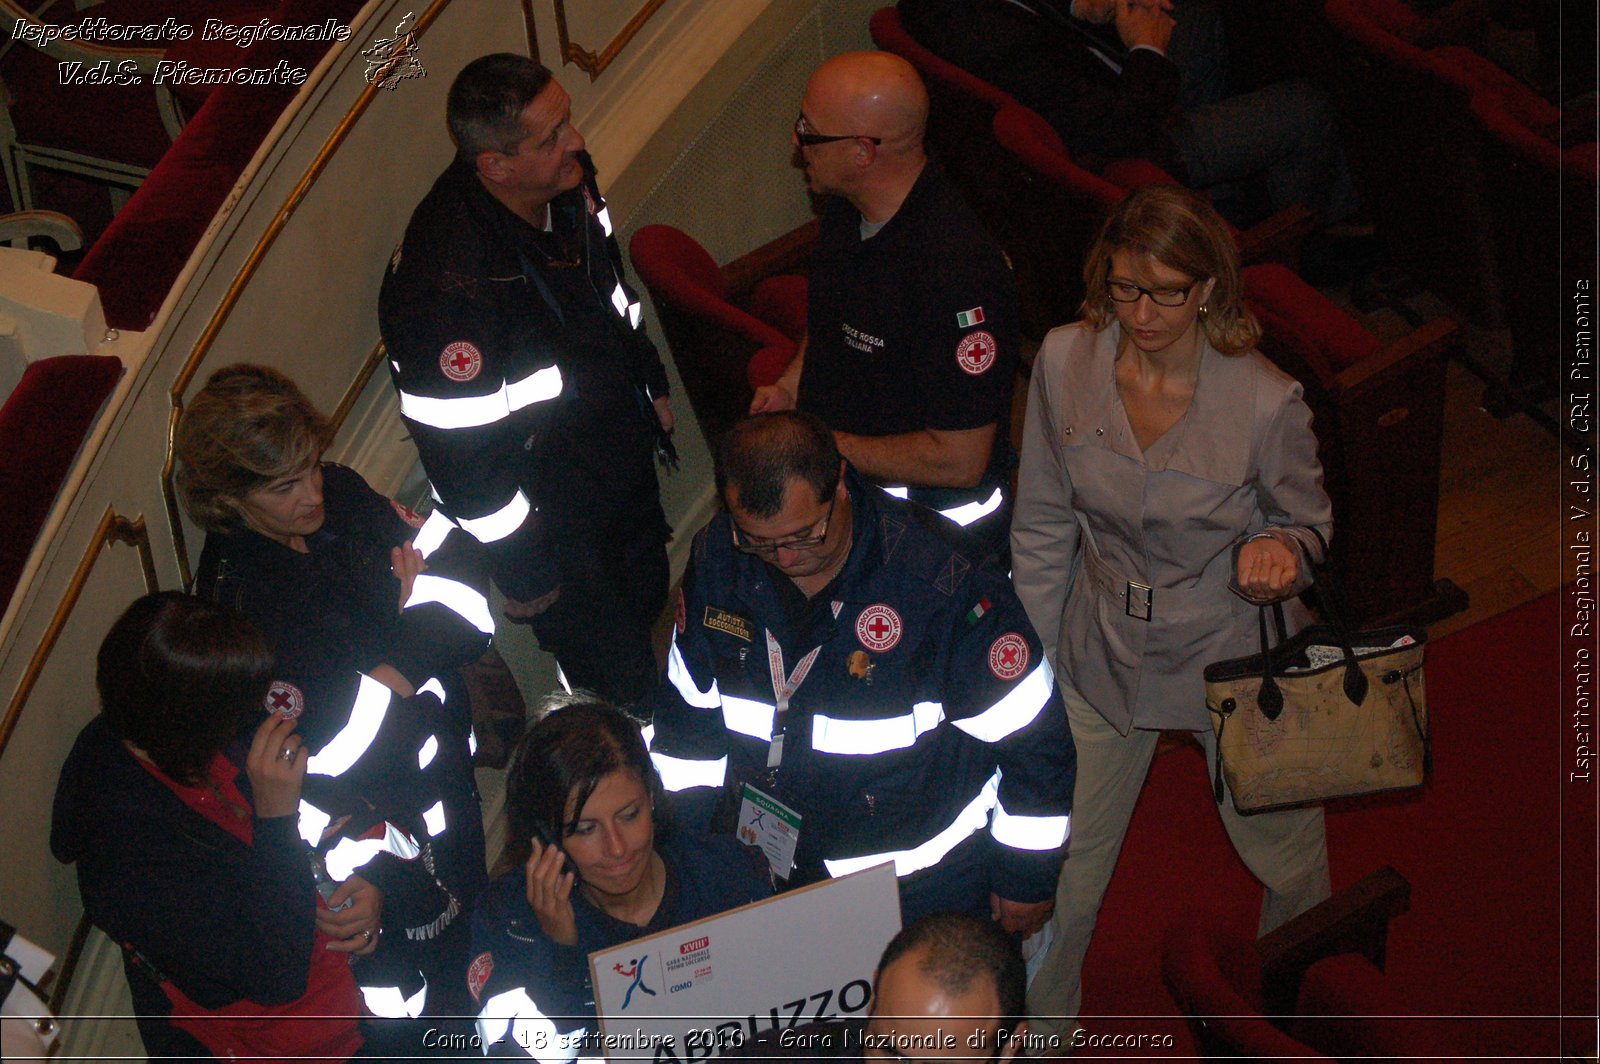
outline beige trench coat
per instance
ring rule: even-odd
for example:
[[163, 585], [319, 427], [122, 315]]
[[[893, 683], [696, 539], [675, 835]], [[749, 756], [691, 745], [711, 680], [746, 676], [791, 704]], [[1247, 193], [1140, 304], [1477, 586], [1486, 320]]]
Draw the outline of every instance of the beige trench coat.
[[[1205, 664], [1258, 651], [1257, 609], [1234, 590], [1236, 552], [1246, 535], [1269, 527], [1299, 543], [1303, 559], [1298, 592], [1310, 583], [1309, 559], [1320, 560], [1321, 550], [1309, 528], [1331, 537], [1331, 511], [1301, 386], [1255, 352], [1230, 358], [1206, 344], [1191, 407], [1145, 457], [1135, 439], [1116, 386], [1113, 365], [1122, 334], [1116, 322], [1099, 332], [1079, 323], [1051, 331], [1035, 363], [1027, 411], [1012, 535], [1014, 583], [1045, 647], [1055, 646], [1057, 670], [1122, 735], [1132, 727], [1209, 730], [1202, 675]], [[1303, 606], [1289, 602], [1291, 632], [1305, 622]]]

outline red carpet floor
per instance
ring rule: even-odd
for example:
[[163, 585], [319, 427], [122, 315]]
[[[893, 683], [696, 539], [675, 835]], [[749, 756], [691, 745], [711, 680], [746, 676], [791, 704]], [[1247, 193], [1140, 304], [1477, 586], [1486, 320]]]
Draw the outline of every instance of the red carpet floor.
[[[1441, 1056], [1556, 1057], [1563, 984], [1569, 1013], [1593, 1013], [1595, 976], [1593, 791], [1588, 791], [1588, 823], [1560, 823], [1565, 724], [1559, 709], [1559, 599], [1555, 593], [1430, 645], [1427, 670], [1435, 756], [1431, 780], [1419, 793], [1334, 803], [1328, 814], [1329, 851], [1336, 890], [1389, 863], [1413, 883], [1411, 911], [1391, 924], [1388, 980], [1405, 992], [1400, 1014], [1431, 1017]], [[1197, 907], [1243, 932], [1254, 932], [1261, 890], [1232, 852], [1214, 808], [1200, 750], [1186, 745], [1158, 755], [1133, 821], [1086, 963], [1084, 1025], [1090, 1033], [1171, 1035], [1171, 1048], [1080, 1050], [1080, 1055], [1167, 1058], [1194, 1056], [1193, 1041], [1160, 977], [1160, 942], [1174, 915]], [[1565, 1051], [1593, 1059], [1595, 1023], [1569, 1022]], [[1566, 923], [1563, 927], [1563, 862], [1568, 870]]]

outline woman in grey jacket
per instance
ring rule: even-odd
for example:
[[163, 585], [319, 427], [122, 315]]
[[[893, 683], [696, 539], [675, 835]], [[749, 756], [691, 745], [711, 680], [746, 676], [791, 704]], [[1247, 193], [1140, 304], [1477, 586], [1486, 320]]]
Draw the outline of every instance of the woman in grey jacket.
[[[1190, 730], [1214, 762], [1216, 746], [1204, 702], [1203, 667], [1210, 662], [1256, 651], [1256, 605], [1291, 598], [1309, 585], [1322, 537], [1331, 535], [1331, 512], [1301, 387], [1252, 349], [1260, 328], [1241, 301], [1236, 246], [1224, 223], [1201, 197], [1178, 187], [1150, 187], [1131, 194], [1109, 217], [1086, 264], [1085, 320], [1051, 332], [1033, 369], [1012, 535], [1015, 586], [1045, 646], [1053, 647], [1079, 760], [1071, 838], [1059, 885], [1051, 948], [1030, 990], [1029, 1013], [1066, 1036], [1079, 1010], [1081, 962], [1161, 730]], [[1328, 896], [1329, 883], [1321, 807], [1241, 817], [1228, 800], [1219, 809], [1234, 848], [1266, 889], [1259, 929], [1263, 934]], [[1304, 611], [1286, 602], [1291, 622], [1304, 622]]]

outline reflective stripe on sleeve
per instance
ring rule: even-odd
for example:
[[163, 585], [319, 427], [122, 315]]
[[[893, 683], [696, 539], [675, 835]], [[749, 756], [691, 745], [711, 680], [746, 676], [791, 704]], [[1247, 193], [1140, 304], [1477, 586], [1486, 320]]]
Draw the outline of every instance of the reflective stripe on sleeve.
[[956, 727], [982, 741], [992, 743], [1000, 741], [1031, 724], [1048, 703], [1054, 691], [1053, 669], [1047, 660], [1041, 660], [1034, 670], [991, 707], [972, 717], [952, 721]]
[[442, 544], [456, 525], [436, 507], [426, 518], [422, 527], [413, 538], [413, 545], [422, 555], [425, 560]]
[[619, 317], [627, 318], [628, 306], [629, 302], [625, 291], [620, 282], [618, 282], [611, 293], [611, 301]]
[[417, 694], [434, 694], [442, 704], [447, 700], [445, 691], [440, 681], [436, 678], [431, 678], [417, 689]]
[[988, 825], [990, 810], [997, 805], [998, 770], [984, 785], [976, 797], [961, 810], [951, 824], [928, 841], [912, 849], [823, 861], [829, 875], [836, 878], [889, 861], [894, 863], [897, 876], [905, 876], [936, 864], [968, 837]]
[[1034, 816], [1012, 815], [997, 800], [994, 818], [990, 828], [992, 837], [1001, 844], [1017, 849], [1043, 851], [1056, 849], [1066, 842], [1070, 829], [1070, 816]]
[[425, 825], [431, 837], [439, 837], [444, 831], [446, 826], [445, 811], [441, 799], [422, 814]]
[[485, 635], [493, 635], [495, 628], [487, 597], [465, 583], [445, 577], [425, 572], [415, 576], [412, 591], [403, 608], [407, 609], [433, 602], [440, 603], [461, 617]]
[[650, 755], [666, 791], [674, 792], [701, 786], [720, 787], [725, 783], [728, 759], [725, 755], [717, 760], [702, 760], [675, 758], [652, 750]]
[[915, 705], [911, 713], [891, 718], [874, 720], [855, 720], [834, 718], [818, 713], [812, 717], [812, 746], [818, 752], [849, 755], [871, 755], [912, 746], [919, 737], [937, 727], [944, 718], [943, 705], [936, 702], [920, 702]]
[[542, 1064], [565, 1064], [576, 1057], [578, 1046], [587, 1032], [584, 1028], [562, 1037], [550, 1019], [544, 1016], [522, 986], [491, 997], [486, 1003], [475, 1022], [486, 1054], [510, 1032], [512, 1043]]
[[420, 854], [420, 847], [414, 838], [393, 824], [386, 821], [384, 837], [379, 839], [342, 839], [326, 853], [324, 861], [329, 878], [341, 883], [380, 853], [389, 853], [403, 860], [412, 860]]
[[726, 695], [720, 700], [724, 722], [729, 730], [767, 742], [771, 741], [776, 709], [773, 705], [754, 700]]
[[613, 234], [613, 229], [608, 207], [601, 207], [595, 216], [601, 227], [605, 236], [609, 237]]
[[[479, 427], [492, 424], [527, 406], [557, 398], [563, 391], [563, 380], [558, 366], [548, 366], [514, 382], [504, 382], [497, 391], [486, 395], [443, 398], [424, 396], [399, 390], [401, 413], [409, 419], [430, 427], [447, 430]], [[626, 305], [617, 312], [623, 313]]]
[[692, 707], [702, 709], [717, 709], [721, 704], [721, 697], [715, 677], [706, 690], [699, 689], [678, 646], [674, 635], [672, 644], [669, 649], [667, 672], [668, 678], [682, 699]]
[[642, 316], [642, 310], [641, 305], [637, 302], [629, 302], [627, 309], [627, 316], [631, 327], [635, 329], [639, 329]]
[[490, 544], [506, 538], [521, 528], [532, 508], [526, 494], [519, 488], [513, 498], [497, 511], [481, 517], [459, 519], [458, 524], [481, 543]]
[[426, 769], [436, 756], [439, 748], [439, 744], [436, 736], [430, 735], [418, 751], [418, 759], [419, 769]]
[[961, 526], [965, 527], [987, 516], [1000, 508], [1004, 500], [1003, 490], [997, 486], [989, 498], [981, 502], [972, 502], [938, 511], [944, 516]]
[[310, 845], [314, 847], [320, 844], [324, 832], [332, 820], [331, 816], [311, 804], [302, 797], [298, 806], [298, 833]]
[[377, 735], [383, 723], [393, 692], [381, 683], [363, 674], [358, 692], [346, 724], [320, 752], [309, 757], [306, 771], [311, 774], [335, 777], [342, 775], [364, 754]]
[[361, 986], [360, 989], [367, 1007], [377, 1016], [387, 1018], [416, 1018], [421, 1014], [425, 1005], [427, 987], [424, 979], [424, 986], [408, 998], [403, 995], [398, 986]]

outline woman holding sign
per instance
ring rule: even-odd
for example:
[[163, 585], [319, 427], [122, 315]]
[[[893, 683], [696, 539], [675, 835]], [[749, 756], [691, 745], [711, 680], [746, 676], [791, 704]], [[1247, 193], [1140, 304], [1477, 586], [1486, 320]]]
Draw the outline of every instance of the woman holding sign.
[[[467, 973], [468, 988], [482, 1008], [476, 1025], [488, 1055], [535, 1057], [547, 1061], [599, 1055], [585, 1044], [595, 1036], [595, 997], [589, 977], [587, 954], [768, 897], [773, 889], [765, 858], [727, 836], [674, 836], [660, 815], [661, 785], [637, 723], [620, 710], [600, 702], [576, 701], [548, 708], [519, 744], [507, 778], [507, 809], [513, 848], [527, 847], [524, 867], [495, 880], [473, 921], [474, 957]], [[653, 995], [665, 990], [647, 976], [636, 979], [634, 992]]]

